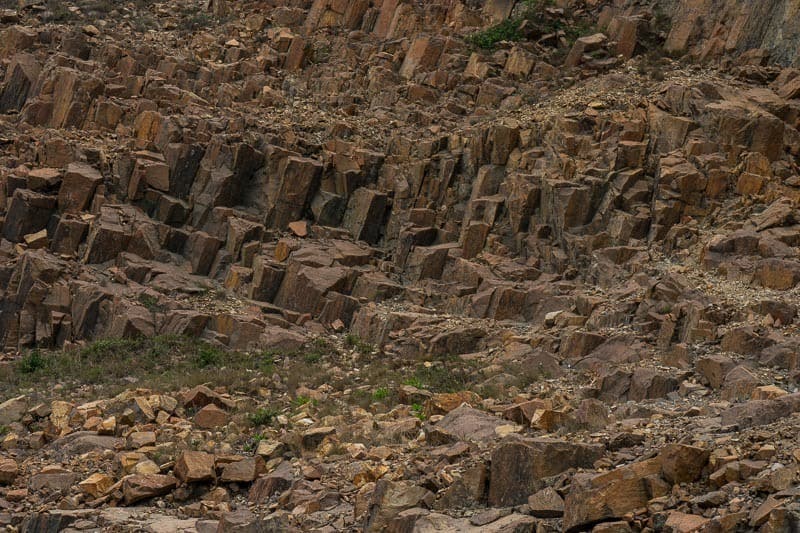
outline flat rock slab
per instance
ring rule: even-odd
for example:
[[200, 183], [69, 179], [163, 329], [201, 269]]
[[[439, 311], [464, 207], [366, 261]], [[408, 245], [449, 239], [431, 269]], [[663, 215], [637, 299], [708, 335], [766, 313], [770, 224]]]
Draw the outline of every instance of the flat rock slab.
[[436, 424], [426, 427], [425, 431], [429, 443], [433, 445], [440, 445], [462, 440], [481, 442], [486, 442], [497, 438], [496, 428], [506, 424], [502, 419], [466, 405], [461, 405], [447, 414]]

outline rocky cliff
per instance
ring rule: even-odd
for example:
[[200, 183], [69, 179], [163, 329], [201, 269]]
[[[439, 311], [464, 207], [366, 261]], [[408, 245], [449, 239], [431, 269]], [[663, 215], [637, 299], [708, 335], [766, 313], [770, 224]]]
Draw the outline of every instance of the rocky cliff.
[[798, 507], [798, 287], [800, 280], [800, 3], [793, 0], [556, 1], [534, 0], [307, 0], [136, 2], [20, 0], [0, 3], [0, 339], [3, 348], [0, 458], [0, 521], [23, 531], [55, 530], [250, 531], [793, 531], [800, 522]]

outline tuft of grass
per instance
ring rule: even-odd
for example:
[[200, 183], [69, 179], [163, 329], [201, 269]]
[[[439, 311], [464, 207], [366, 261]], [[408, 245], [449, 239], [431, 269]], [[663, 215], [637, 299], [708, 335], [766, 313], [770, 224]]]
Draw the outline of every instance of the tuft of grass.
[[255, 427], [268, 426], [272, 424], [279, 413], [278, 410], [271, 407], [261, 408], [247, 415], [247, 419], [251, 426]]
[[413, 404], [411, 408], [412, 415], [416, 417], [420, 420], [424, 422], [427, 418], [424, 413], [424, 408], [422, 405], [418, 404]]
[[262, 352], [258, 355], [259, 365], [259, 370], [263, 375], [271, 376], [275, 371], [275, 360], [276, 352], [269, 350]]
[[389, 389], [385, 387], [381, 387], [376, 390], [373, 394], [373, 399], [376, 401], [381, 402], [387, 399], [390, 395]]
[[246, 441], [243, 446], [244, 451], [249, 452], [253, 452], [257, 450], [259, 443], [267, 438], [267, 437], [261, 434], [258, 434], [253, 436]]
[[415, 388], [420, 389], [424, 387], [424, 385], [420, 379], [416, 376], [413, 376], [403, 381], [403, 384], [406, 385], [411, 386]]
[[50, 22], [63, 23], [77, 19], [76, 14], [69, 10], [63, 1], [59, 0], [47, 0], [46, 5], [45, 3], [46, 9], [42, 19], [46, 22]]
[[306, 404], [311, 403], [313, 404], [311, 398], [304, 396], [299, 396], [295, 398], [294, 402], [293, 402], [296, 407], [301, 407]]
[[375, 351], [375, 347], [369, 343], [365, 342], [357, 335], [349, 333], [345, 337], [344, 342], [347, 347], [353, 348], [361, 354], [364, 355], [369, 355]]
[[308, 364], [315, 364], [320, 362], [325, 355], [329, 355], [335, 351], [329, 343], [324, 338], [317, 338], [307, 347], [303, 354], [303, 360]]

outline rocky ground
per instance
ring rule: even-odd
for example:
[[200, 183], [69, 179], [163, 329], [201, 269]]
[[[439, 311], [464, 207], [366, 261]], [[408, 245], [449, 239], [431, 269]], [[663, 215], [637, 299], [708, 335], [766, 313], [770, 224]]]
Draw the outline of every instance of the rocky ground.
[[106, 531], [667, 532], [800, 532], [800, 252], [800, 11], [792, 0], [608, 0], [324, 0], [200, 1], [0, 0], [0, 523], [11, 531]]

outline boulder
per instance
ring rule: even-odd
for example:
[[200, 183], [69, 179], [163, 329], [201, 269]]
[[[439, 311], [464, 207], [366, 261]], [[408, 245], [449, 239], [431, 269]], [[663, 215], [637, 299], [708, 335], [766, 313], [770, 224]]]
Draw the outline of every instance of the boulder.
[[259, 456], [254, 456], [241, 459], [237, 461], [231, 462], [224, 466], [220, 479], [223, 483], [249, 483], [253, 481], [266, 471], [266, 466], [264, 460]]
[[520, 438], [516, 436], [509, 436], [492, 452], [489, 492], [489, 503], [493, 506], [504, 506], [519, 505], [526, 502], [529, 495], [542, 488], [539, 482], [542, 478], [554, 476], [572, 468], [591, 468], [595, 461], [603, 457], [605, 450], [602, 444], [584, 444], [541, 438]]
[[359, 188], [354, 192], [349, 201], [342, 225], [357, 240], [362, 240], [375, 245], [381, 236], [381, 230], [387, 205], [387, 194], [364, 188]]
[[430, 499], [432, 495], [428, 490], [409, 481], [392, 481], [381, 479], [377, 483], [370, 499], [368, 511], [363, 524], [363, 531], [368, 533], [385, 531], [394, 518], [403, 511], [420, 506], [422, 502]]
[[6, 212], [4, 225], [2, 225], [3, 237], [13, 242], [21, 242], [25, 235], [32, 234], [46, 228], [56, 207], [56, 198], [26, 189], [16, 189], [14, 192]]
[[171, 476], [167, 476], [159, 474], [137, 474], [125, 478], [122, 484], [122, 494], [125, 505], [130, 505], [149, 498], [153, 498], [167, 494], [173, 489], [178, 486], [178, 480]]
[[9, 485], [14, 482], [18, 474], [18, 466], [15, 460], [11, 458], [2, 458], [0, 461], [0, 484]]
[[215, 465], [214, 456], [205, 452], [193, 451], [184, 451], [176, 461], [174, 469], [175, 476], [183, 483], [194, 483], [206, 481], [211, 481], [215, 479]]
[[668, 494], [670, 486], [660, 479], [661, 462], [655, 458], [620, 467], [609, 472], [595, 475], [587, 474], [579, 474], [573, 477], [570, 491], [565, 500], [565, 510], [563, 522], [563, 530], [568, 533], [573, 533], [586, 530], [596, 523], [622, 518], [628, 513], [636, 509], [646, 507], [650, 499]]
[[77, 212], [84, 211], [91, 203], [98, 185], [103, 182], [103, 177], [101, 173], [91, 166], [83, 163], [70, 163], [67, 168], [62, 181], [58, 196], [58, 207], [63, 212]]
[[661, 474], [668, 481], [674, 484], [686, 483], [695, 481], [700, 478], [707, 464], [710, 455], [709, 451], [701, 448], [680, 444], [672, 444], [663, 448], [660, 452], [658, 456], [661, 466]]
[[248, 501], [258, 504], [263, 504], [268, 503], [271, 497], [276, 494], [279, 494], [291, 487], [295, 479], [290, 462], [285, 461], [280, 463], [276, 469], [270, 473], [257, 479], [253, 484], [249, 492], [248, 497]]
[[19, 53], [12, 58], [11, 63], [8, 67], [3, 83], [0, 87], [0, 113], [6, 113], [9, 111], [20, 111], [26, 102], [30, 91], [38, 79], [41, 70], [41, 66], [33, 55], [26, 53]]
[[424, 429], [428, 442], [434, 445], [450, 443], [462, 440], [485, 442], [497, 438], [496, 428], [503, 425], [504, 421], [497, 417], [478, 410], [466, 405], [462, 405], [451, 411], [435, 424], [426, 425]]

